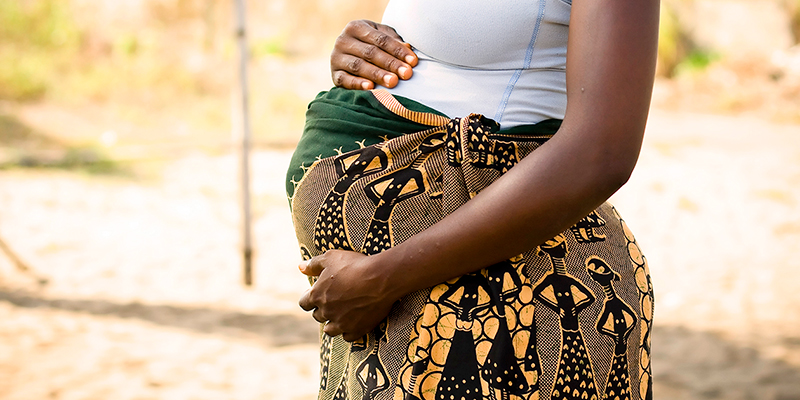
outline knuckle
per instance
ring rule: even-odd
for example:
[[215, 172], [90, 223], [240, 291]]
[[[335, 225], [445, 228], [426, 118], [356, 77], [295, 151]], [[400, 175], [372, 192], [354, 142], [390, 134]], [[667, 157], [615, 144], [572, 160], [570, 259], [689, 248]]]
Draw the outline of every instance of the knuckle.
[[359, 26], [362, 25], [360, 20], [355, 20], [348, 22], [345, 26], [343, 32], [350, 32], [354, 30], [358, 29]]
[[405, 58], [405, 52], [403, 47], [402, 46], [396, 48], [393, 53], [394, 57], [399, 60]]
[[365, 19], [361, 19], [356, 21], [358, 25], [366, 29], [374, 30], [378, 28], [378, 24], [370, 20]]
[[364, 31], [368, 31], [372, 27], [370, 24], [371, 21], [360, 19], [362, 20], [353, 20], [347, 23], [342, 33], [347, 35], [356, 36], [363, 35]]
[[332, 79], [335, 87], [342, 87], [344, 84], [344, 74], [340, 70], [332, 75]]
[[379, 32], [375, 38], [374, 41], [376, 45], [382, 48], [386, 46], [389, 42], [390, 38], [387, 34]]
[[347, 45], [347, 37], [343, 34], [342, 34], [335, 39], [334, 46], [334, 51], [335, 53], [336, 49], [345, 48]]
[[343, 250], [337, 250], [339, 249], [335, 250], [332, 250], [330, 255], [328, 256], [332, 258], [331, 259], [330, 262], [335, 264], [337, 262], [343, 258], [344, 252]]
[[398, 59], [392, 58], [386, 63], [386, 68], [391, 71], [395, 71], [400, 67], [400, 63]]
[[347, 63], [347, 67], [350, 72], [356, 73], [361, 69], [363, 64], [363, 60], [359, 58], [353, 58]]
[[370, 60], [374, 58], [377, 53], [378, 49], [376, 46], [370, 45], [366, 45], [368, 46], [365, 46], [362, 52], [363, 57], [366, 59]]
[[301, 306], [299, 307], [305, 311], [308, 311], [309, 309], [309, 302], [307, 298], [305, 296], [298, 301], [298, 305]]

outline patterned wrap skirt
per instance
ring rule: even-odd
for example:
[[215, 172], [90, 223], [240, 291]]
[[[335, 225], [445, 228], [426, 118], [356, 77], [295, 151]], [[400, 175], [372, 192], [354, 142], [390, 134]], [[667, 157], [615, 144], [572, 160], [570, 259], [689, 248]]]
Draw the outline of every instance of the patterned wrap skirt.
[[[320, 332], [321, 360], [319, 399], [436, 400], [483, 399], [652, 399], [650, 359], [653, 295], [647, 264], [632, 234], [614, 207], [606, 203], [554, 238], [516, 257], [406, 296], [394, 305], [388, 317], [371, 332], [353, 343]], [[561, 123], [553, 120], [503, 131], [495, 122], [480, 115], [450, 119], [418, 103], [379, 90], [370, 92], [335, 89], [320, 94], [309, 106], [305, 131], [292, 160], [287, 178], [293, 221], [304, 260], [333, 249], [345, 249], [373, 255], [396, 245], [432, 225], [461, 206], [551, 137]]]

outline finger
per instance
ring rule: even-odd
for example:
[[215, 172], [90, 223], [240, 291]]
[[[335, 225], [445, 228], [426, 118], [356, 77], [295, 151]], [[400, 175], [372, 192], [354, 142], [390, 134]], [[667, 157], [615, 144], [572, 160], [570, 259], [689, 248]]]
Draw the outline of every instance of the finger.
[[[345, 55], [353, 56], [357, 58], [366, 60], [371, 64], [378, 67], [384, 75], [386, 71], [392, 72], [406, 80], [411, 77], [412, 69], [410, 64], [402, 61], [404, 55], [398, 55], [397, 52], [391, 53], [376, 45], [362, 42], [352, 42], [348, 48], [344, 50]], [[401, 44], [400, 48], [410, 52], [408, 48]], [[365, 75], [360, 75], [368, 78], [372, 77]]]
[[308, 276], [319, 276], [325, 268], [324, 266], [325, 254], [323, 254], [312, 258], [306, 261], [304, 265], [302, 264], [300, 265], [302, 273]]
[[359, 51], [355, 51], [356, 55], [350, 54], [342, 54], [332, 61], [332, 69], [334, 72], [334, 82], [336, 82], [336, 72], [341, 71], [356, 77], [364, 78], [374, 83], [389, 87], [394, 87], [398, 80], [397, 75], [391, 72], [373, 64], [367, 60], [367, 56]]
[[319, 308], [317, 308], [312, 311], [312, 316], [317, 322], [324, 323], [328, 321], [328, 318], [325, 317], [322, 312]]
[[342, 333], [343, 339], [348, 342], [352, 342], [357, 340], [363, 336], [362, 334], [358, 334], [350, 333], [344, 332], [346, 333]]
[[304, 293], [301, 297], [298, 303], [301, 308], [305, 311], [310, 311], [316, 308], [316, 305], [312, 302], [311, 297], [311, 292], [313, 288], [305, 291]]
[[355, 36], [363, 42], [374, 45], [398, 60], [402, 60], [411, 65], [416, 65], [416, 56], [410, 48], [402, 39], [393, 28], [382, 24], [375, 24], [373, 29], [364, 29], [358, 32], [359, 36]]
[[332, 79], [335, 86], [353, 90], [372, 90], [376, 85], [370, 80], [354, 76], [342, 70], [333, 71]]
[[331, 67], [332, 79], [335, 86], [359, 90], [370, 90], [378, 84], [392, 89], [400, 79], [409, 79], [412, 74], [412, 68], [417, 62], [417, 58], [409, 44], [405, 43], [393, 28], [367, 20], [350, 22], [336, 41], [331, 57]]
[[298, 264], [298, 268], [300, 271], [300, 272], [305, 274], [305, 272], [304, 272], [307, 268], [307, 267], [309, 260], [303, 260]]
[[338, 323], [334, 322], [328, 322], [328, 323], [324, 325], [323, 330], [324, 333], [328, 335], [333, 337], [336, 336], [343, 334], [343, 332], [339, 326]]
[[[418, 58], [411, 48], [410, 44], [404, 42], [392, 27], [365, 20], [351, 22], [337, 39], [332, 53], [336, 56], [340, 54], [347, 54], [364, 59], [381, 68], [394, 73], [404, 79], [411, 78], [411, 68], [417, 64]], [[368, 76], [360, 75], [377, 83], [382, 83]], [[332, 58], [332, 66], [338, 65], [336, 60]]]
[[404, 61], [412, 67], [417, 65], [418, 59], [417, 55], [413, 52], [411, 44], [403, 41], [403, 40], [392, 27], [385, 25], [379, 25], [378, 29], [386, 31], [391, 36], [397, 39], [400, 43], [399, 47], [392, 46], [383, 50], [392, 55], [396, 58]]

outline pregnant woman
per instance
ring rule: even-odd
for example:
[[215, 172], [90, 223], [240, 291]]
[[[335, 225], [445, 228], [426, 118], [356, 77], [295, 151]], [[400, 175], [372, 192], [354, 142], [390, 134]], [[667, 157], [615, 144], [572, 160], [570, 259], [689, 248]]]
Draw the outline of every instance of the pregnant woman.
[[287, 189], [303, 261], [299, 268], [314, 282], [299, 302], [321, 324], [320, 399], [436, 399], [652, 399], [650, 358], [653, 294], [647, 264], [625, 222], [606, 200], [627, 181], [639, 155], [653, 84], [658, 24], [658, 0], [484, 0], [389, 0], [381, 25], [366, 20], [349, 23], [335, 44], [331, 64], [335, 89], [320, 94], [309, 106], [305, 130], [287, 173]]

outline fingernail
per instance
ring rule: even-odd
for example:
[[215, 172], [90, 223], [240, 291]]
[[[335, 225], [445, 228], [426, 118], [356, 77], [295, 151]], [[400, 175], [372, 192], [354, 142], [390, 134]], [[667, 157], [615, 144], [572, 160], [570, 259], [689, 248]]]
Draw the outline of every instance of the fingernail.
[[309, 262], [310, 261], [307, 260], [303, 261], [298, 264], [298, 268], [301, 272], [305, 272]]
[[387, 75], [389, 74], [385, 75], [384, 74], [383, 80], [386, 85], [390, 85], [391, 83], [391, 75]]
[[410, 64], [412, 64], [415, 60], [417, 58], [411, 55], [407, 55], [405, 58], [405, 61]]
[[371, 83], [366, 81], [361, 83], [361, 87], [365, 90], [370, 90], [371, 88]]
[[406, 67], [401, 67], [398, 69], [398, 73], [401, 78], [406, 79], [408, 78], [407, 74], [408, 72], [408, 68]]

